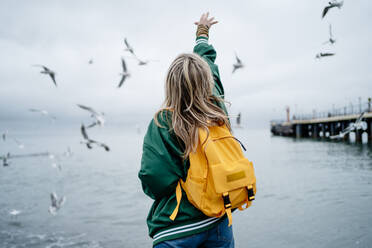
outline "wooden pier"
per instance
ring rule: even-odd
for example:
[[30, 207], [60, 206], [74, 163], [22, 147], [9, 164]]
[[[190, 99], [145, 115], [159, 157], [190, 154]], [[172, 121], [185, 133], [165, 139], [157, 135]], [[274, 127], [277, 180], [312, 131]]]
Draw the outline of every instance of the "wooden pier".
[[[348, 115], [342, 115], [319, 118], [306, 119], [300, 120], [292, 120], [284, 122], [271, 122], [271, 131], [273, 135], [277, 135], [284, 136], [300, 138], [322, 138], [327, 139], [331, 136], [337, 135], [343, 130], [348, 127], [350, 123], [355, 122], [360, 115], [361, 114], [350, 114]], [[367, 133], [368, 137], [368, 143], [372, 143], [372, 112], [368, 112], [364, 114], [363, 121], [367, 123], [367, 127], [366, 130], [361, 129], [353, 131], [355, 134], [355, 142], [362, 142], [362, 137], [363, 133]], [[347, 134], [342, 138], [346, 141], [349, 140], [349, 134]]]

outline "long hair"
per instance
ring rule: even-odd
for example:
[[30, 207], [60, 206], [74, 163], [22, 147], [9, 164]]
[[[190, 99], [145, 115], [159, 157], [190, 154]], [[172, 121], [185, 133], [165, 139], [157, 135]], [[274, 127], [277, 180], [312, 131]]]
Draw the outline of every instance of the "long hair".
[[224, 100], [219, 97], [214, 96], [212, 92], [214, 85], [211, 69], [205, 60], [196, 54], [181, 54], [171, 64], [167, 74], [165, 86], [165, 100], [162, 107], [155, 115], [155, 123], [159, 126], [158, 116], [160, 112], [170, 110], [172, 114], [170, 126], [178, 138], [183, 142], [185, 149], [182, 157], [186, 159], [190, 153], [196, 150], [198, 143], [198, 128], [203, 128], [209, 133], [208, 126], [223, 125], [225, 123], [230, 130], [230, 125], [226, 113], [215, 104]]

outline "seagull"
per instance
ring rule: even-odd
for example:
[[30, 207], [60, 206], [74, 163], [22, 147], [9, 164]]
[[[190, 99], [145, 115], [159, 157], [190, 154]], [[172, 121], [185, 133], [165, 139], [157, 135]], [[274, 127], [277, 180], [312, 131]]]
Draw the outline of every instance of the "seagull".
[[137, 59], [138, 63], [139, 66], [146, 65], [150, 62], [154, 62], [159, 60], [142, 60], [135, 55], [135, 59]]
[[241, 120], [241, 114], [239, 111], [239, 113], [236, 120], [238, 126], [240, 126]]
[[[62, 170], [62, 166], [61, 165], [58, 161], [59, 161], [58, 157], [57, 157], [53, 154], [49, 154], [49, 156], [48, 156], [50, 160], [53, 160], [52, 164], [51, 165], [52, 167], [58, 169], [60, 171]], [[56, 158], [57, 161], [55, 161]]]
[[24, 144], [20, 142], [20, 141], [15, 138], [13, 138], [14, 141], [20, 149], [23, 149], [24, 148]]
[[335, 42], [336, 44], [336, 39], [333, 38], [332, 31], [332, 27], [330, 23], [329, 28], [329, 33], [330, 35], [329, 40], [323, 43], [324, 44], [330, 43], [332, 46]]
[[119, 83], [118, 88], [120, 88], [123, 84], [126, 78], [129, 77], [130, 77], [130, 75], [127, 69], [125, 61], [122, 57], [121, 59], [122, 63], [123, 72], [118, 75], [121, 75], [122, 77]]
[[8, 130], [5, 130], [5, 132], [3, 132], [1, 136], [3, 141], [6, 141], [7, 133], [8, 135]]
[[95, 120], [91, 125], [87, 126], [87, 128], [90, 128], [96, 125], [100, 126], [104, 126], [105, 120], [103, 116], [104, 116], [104, 113], [102, 112], [100, 113], [94, 110], [93, 108], [79, 104], [77, 104], [77, 106], [89, 112], [90, 112], [92, 118], [96, 119]]
[[50, 118], [53, 120], [56, 120], [56, 117], [49, 114], [49, 112], [45, 110], [35, 109], [32, 108], [28, 110], [31, 112], [36, 112], [41, 113], [41, 114]]
[[332, 139], [342, 138], [347, 134], [355, 130], [364, 129], [362, 128], [366, 125], [362, 121], [364, 117], [365, 112], [364, 112], [362, 113], [361, 113], [359, 117], [358, 117], [354, 123], [350, 123], [348, 127], [343, 130], [337, 135], [330, 136], [329, 138]]
[[238, 69], [243, 68], [244, 66], [241, 61], [238, 57], [236, 53], [235, 52], [236, 62], [237, 63], [233, 64], [233, 69], [232, 73], [233, 73]]
[[16, 216], [20, 214], [22, 212], [19, 210], [14, 209], [10, 211], [9, 214], [13, 216]]
[[126, 47], [125, 51], [129, 51], [131, 54], [135, 55], [133, 48], [130, 46], [127, 40], [127, 38], [124, 38], [124, 43]]
[[66, 200], [66, 197], [64, 196], [59, 199], [58, 198], [57, 194], [54, 192], [50, 194], [51, 200], [51, 206], [49, 208], [49, 213], [53, 215], [56, 215], [57, 211], [63, 206]]
[[110, 148], [105, 144], [101, 142], [96, 141], [89, 138], [86, 131], [85, 127], [82, 123], [81, 128], [81, 132], [84, 139], [85, 140], [80, 142], [85, 144], [87, 144], [86, 145], [88, 149], [93, 149], [92, 144], [95, 144], [104, 148], [107, 152], [110, 151]]
[[32, 66], [42, 67], [43, 69], [43, 71], [39, 72], [43, 74], [48, 74], [51, 78], [53, 81], [53, 82], [57, 88], [57, 84], [55, 78], [56, 73], [45, 66], [43, 65], [34, 65]]
[[89, 65], [93, 64], [94, 60], [93, 62], [93, 59], [90, 59], [88, 62], [88, 64], [91, 64]]
[[323, 57], [333, 56], [336, 54], [334, 53], [317, 53], [315, 58], [317, 59], [321, 59]]
[[62, 171], [62, 165], [59, 163], [53, 162], [51, 165], [52, 167], [58, 169], [60, 171]]
[[340, 9], [343, 5], [343, 1], [337, 2], [337, 0], [335, 0], [333, 1], [328, 3], [329, 5], [325, 7], [322, 13], [322, 17], [323, 19], [331, 8], [338, 7]]
[[71, 157], [73, 154], [73, 153], [70, 147], [67, 147], [67, 149], [63, 154], [63, 156], [67, 157]]
[[10, 162], [8, 161], [10, 158], [10, 153], [8, 152], [5, 156], [1, 157], [1, 159], [3, 163], [3, 167], [6, 167], [10, 165]]

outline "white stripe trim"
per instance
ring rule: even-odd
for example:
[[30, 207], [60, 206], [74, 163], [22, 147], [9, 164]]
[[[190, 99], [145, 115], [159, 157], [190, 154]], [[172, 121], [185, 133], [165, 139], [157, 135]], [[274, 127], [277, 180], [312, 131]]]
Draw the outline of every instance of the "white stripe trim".
[[171, 233], [167, 233], [159, 236], [152, 241], [155, 241], [162, 238], [167, 236], [176, 234], [184, 232], [191, 231], [196, 229], [201, 228], [218, 221], [219, 219], [220, 218], [216, 218], [216, 219], [207, 223], [194, 227], [193, 227], [186, 229], [178, 231]]
[[196, 44], [203, 43], [207, 43], [208, 45], [208, 40], [206, 39], [198, 39], [196, 42]]
[[208, 42], [206, 41], [202, 41], [200, 42], [196, 42], [197, 45], [203, 43], [208, 44]]
[[213, 220], [218, 218], [212, 217], [214, 218], [209, 218], [205, 220], [195, 223], [182, 226], [174, 228], [173, 228], [160, 232], [153, 236], [153, 238], [157, 238], [158, 236], [163, 234], [166, 233], [174, 231], [185, 228], [192, 227], [198, 225], [200, 225], [206, 222], [212, 221]]

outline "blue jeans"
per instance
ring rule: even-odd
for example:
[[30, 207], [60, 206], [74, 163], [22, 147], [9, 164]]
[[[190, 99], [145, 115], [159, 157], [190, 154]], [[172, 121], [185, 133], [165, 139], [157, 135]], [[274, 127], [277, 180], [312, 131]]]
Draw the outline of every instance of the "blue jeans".
[[234, 239], [233, 235], [232, 226], [228, 227], [228, 220], [226, 217], [225, 220], [221, 221], [217, 226], [209, 230], [193, 235], [186, 237], [162, 242], [156, 245], [154, 248], [234, 248]]

